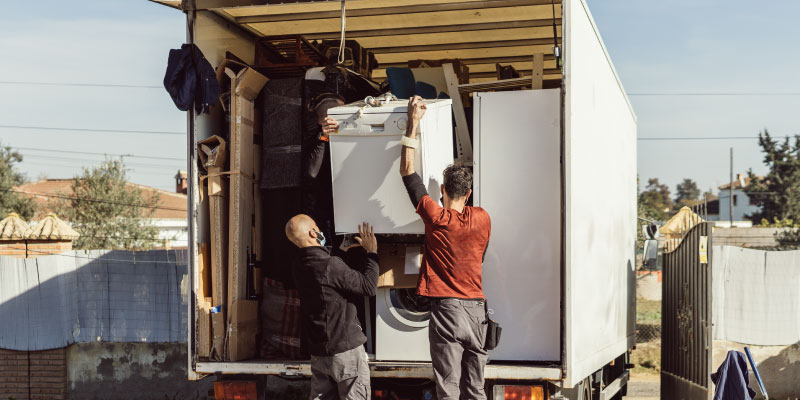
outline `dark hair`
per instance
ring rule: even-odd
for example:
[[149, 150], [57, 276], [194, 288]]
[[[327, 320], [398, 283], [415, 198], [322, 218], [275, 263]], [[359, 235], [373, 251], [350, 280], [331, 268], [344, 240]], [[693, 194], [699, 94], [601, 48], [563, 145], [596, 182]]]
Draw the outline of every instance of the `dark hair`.
[[457, 199], [466, 196], [471, 188], [473, 177], [471, 167], [453, 165], [449, 165], [443, 172], [444, 180], [444, 187], [447, 194], [452, 198]]
[[318, 112], [318, 109], [322, 108], [326, 111], [332, 107], [338, 106], [340, 101], [342, 105], [345, 104], [345, 99], [341, 96], [335, 93], [323, 93], [311, 99], [308, 103], [308, 110], [314, 112]]

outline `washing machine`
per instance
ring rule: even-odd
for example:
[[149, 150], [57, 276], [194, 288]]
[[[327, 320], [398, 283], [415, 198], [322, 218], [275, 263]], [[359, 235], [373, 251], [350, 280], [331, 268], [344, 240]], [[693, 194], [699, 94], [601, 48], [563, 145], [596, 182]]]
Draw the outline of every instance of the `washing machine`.
[[381, 361], [431, 361], [428, 336], [428, 327], [430, 316], [430, 303], [428, 298], [416, 295], [416, 288], [379, 288], [375, 297], [376, 315], [375, 359]]

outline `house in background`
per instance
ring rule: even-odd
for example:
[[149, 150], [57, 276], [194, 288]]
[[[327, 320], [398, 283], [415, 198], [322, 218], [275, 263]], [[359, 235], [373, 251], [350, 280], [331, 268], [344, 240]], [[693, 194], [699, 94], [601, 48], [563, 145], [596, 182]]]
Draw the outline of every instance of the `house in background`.
[[[159, 197], [158, 207], [148, 222], [159, 229], [159, 238], [170, 248], [184, 248], [188, 246], [187, 197], [185, 193], [186, 179], [179, 179], [180, 171], [176, 177], [176, 191], [183, 191], [177, 193], [127, 182], [128, 185], [139, 189], [143, 198], [149, 198], [157, 193]], [[14, 189], [32, 198], [37, 204], [37, 213], [33, 220], [43, 219], [47, 214], [58, 210], [52, 210], [52, 201], [60, 196], [73, 196], [72, 188], [74, 179], [48, 179], [21, 185]]]
[[175, 192], [180, 193], [186, 195], [188, 191], [187, 171], [179, 170], [175, 176], [176, 182], [176, 188]]
[[732, 184], [733, 186], [733, 227], [752, 227], [753, 223], [746, 216], [759, 211], [759, 207], [751, 204], [749, 196], [745, 193], [744, 189], [750, 185], [751, 179], [739, 173], [737, 180], [719, 187], [718, 203], [714, 205], [718, 212], [715, 216], [709, 213], [709, 220], [715, 222], [715, 226], [720, 227], [731, 227], [730, 218], [730, 190]]

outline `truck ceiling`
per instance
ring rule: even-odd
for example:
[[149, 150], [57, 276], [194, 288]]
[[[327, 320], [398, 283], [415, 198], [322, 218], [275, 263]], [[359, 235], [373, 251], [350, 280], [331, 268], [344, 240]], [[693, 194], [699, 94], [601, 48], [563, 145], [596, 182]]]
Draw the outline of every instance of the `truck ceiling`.
[[[373, 79], [383, 80], [386, 67], [407, 67], [407, 60], [431, 60], [457, 58], [469, 65], [471, 83], [496, 80], [496, 63], [513, 66], [523, 75], [531, 74], [533, 53], [544, 53], [544, 81], [559, 81], [561, 77], [553, 52], [555, 41], [553, 27], [555, 22], [559, 45], [561, 41], [561, 0], [409, 0], [402, 2], [394, 0], [347, 0], [346, 5], [346, 39], [354, 39], [375, 54], [380, 65], [373, 72]], [[341, 24], [341, 4], [339, 0], [283, 2], [270, 0], [150, 0], [154, 2], [185, 10], [210, 11], [248, 31], [256, 37], [286, 35], [303, 35], [307, 40], [339, 39]]]

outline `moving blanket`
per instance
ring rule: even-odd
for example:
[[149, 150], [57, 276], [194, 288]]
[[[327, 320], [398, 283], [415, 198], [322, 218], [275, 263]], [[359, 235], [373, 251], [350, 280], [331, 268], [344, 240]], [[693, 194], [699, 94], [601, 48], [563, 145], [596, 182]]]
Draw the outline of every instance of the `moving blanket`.
[[301, 143], [303, 108], [303, 78], [291, 78], [289, 79], [273, 79], [266, 84], [260, 94], [262, 103], [263, 121], [262, 168], [260, 185], [262, 189], [297, 187], [301, 186]]
[[28, 259], [0, 256], [0, 348], [15, 350], [43, 350], [63, 347], [76, 342], [185, 342], [187, 334], [187, 250], [160, 250], [141, 252], [97, 250], [93, 251], [74, 251]]

